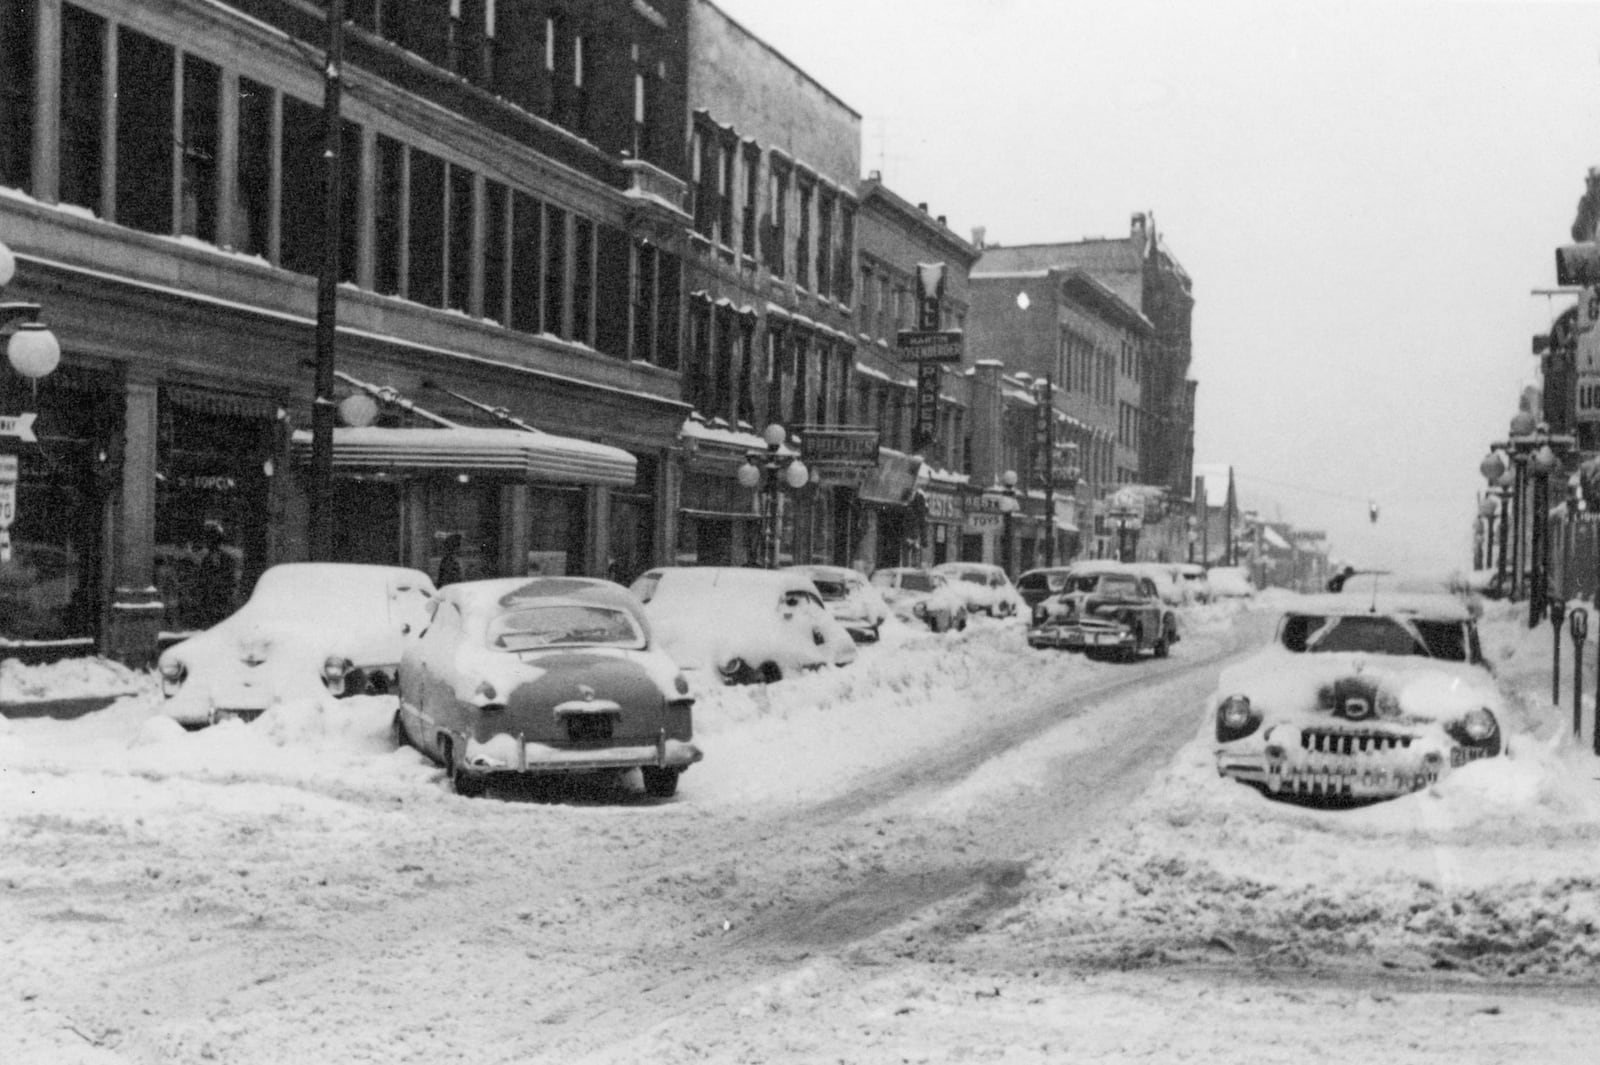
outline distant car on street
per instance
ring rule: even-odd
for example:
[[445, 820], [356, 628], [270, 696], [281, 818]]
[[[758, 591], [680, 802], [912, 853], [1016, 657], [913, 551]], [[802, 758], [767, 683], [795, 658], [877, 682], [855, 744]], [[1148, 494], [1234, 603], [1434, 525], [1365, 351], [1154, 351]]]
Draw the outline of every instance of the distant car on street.
[[1241, 566], [1212, 566], [1207, 571], [1207, 582], [1213, 600], [1232, 598], [1253, 598], [1256, 594], [1257, 590], [1248, 568]]
[[646, 793], [660, 798], [675, 794], [680, 773], [702, 757], [692, 740], [692, 700], [689, 684], [674, 661], [658, 647], [637, 597], [613, 582], [581, 577], [518, 577], [453, 583], [438, 591], [425, 627], [407, 649], [399, 673], [399, 704], [394, 723], [396, 744], [411, 745], [445, 768], [458, 794], [477, 795], [495, 778], [640, 768]]
[[775, 682], [803, 671], [851, 664], [858, 654], [854, 640], [829, 611], [812, 579], [798, 572], [737, 567], [689, 566], [652, 568], [634, 581], [630, 589], [640, 600], [662, 646], [682, 667], [733, 684]]
[[1171, 607], [1162, 601], [1152, 579], [1121, 563], [1079, 564], [1066, 578], [1061, 592], [1035, 606], [1027, 639], [1031, 647], [1081, 651], [1092, 657], [1116, 656], [1131, 658], [1149, 650], [1155, 657], [1166, 657], [1172, 645], [1179, 639], [1176, 617]]
[[229, 718], [250, 721], [275, 704], [291, 697], [329, 693], [338, 696], [393, 693], [404, 646], [422, 626], [434, 587], [426, 573], [408, 568], [347, 563], [284, 563], [264, 571], [247, 602], [238, 611], [212, 627], [169, 647], [157, 660], [165, 698], [161, 711], [192, 730]]
[[1504, 698], [1483, 657], [1474, 616], [1463, 602], [1449, 595], [1329, 594], [1304, 597], [1280, 617], [1275, 643], [1223, 672], [1209, 708], [1215, 724], [1217, 769], [1221, 775], [1252, 786], [1273, 797], [1348, 805], [1390, 798], [1426, 788], [1453, 769], [1504, 753]]
[[823, 565], [796, 565], [784, 569], [809, 577], [816, 587], [827, 609], [852, 637], [865, 642], [875, 641], [879, 638], [881, 626], [891, 613], [881, 594], [861, 572], [846, 567]]
[[1060, 592], [1064, 584], [1066, 576], [1071, 572], [1071, 566], [1058, 566], [1033, 569], [1023, 573], [1018, 579], [1015, 586], [1030, 616], [1033, 609], [1039, 603], [1050, 596]]
[[1209, 603], [1213, 597], [1205, 567], [1195, 563], [1179, 563], [1174, 566], [1178, 577], [1186, 590], [1188, 601], [1192, 603]]
[[896, 616], [904, 621], [922, 623], [935, 633], [965, 629], [969, 613], [965, 597], [955, 590], [945, 576], [924, 568], [910, 567], [887, 567], [875, 571], [871, 577], [871, 584], [878, 589]]
[[981, 612], [997, 618], [1013, 617], [1025, 610], [1025, 604], [1011, 583], [1004, 569], [997, 565], [972, 562], [948, 562], [933, 567], [933, 572], [945, 577], [956, 591], [964, 597], [969, 615]]

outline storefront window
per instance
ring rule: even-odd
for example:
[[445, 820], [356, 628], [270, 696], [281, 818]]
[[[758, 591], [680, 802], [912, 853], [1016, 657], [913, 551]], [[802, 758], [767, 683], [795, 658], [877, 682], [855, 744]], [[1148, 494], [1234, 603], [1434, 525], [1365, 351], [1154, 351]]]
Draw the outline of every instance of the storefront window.
[[29, 657], [32, 649], [92, 647], [99, 630], [104, 547], [102, 528], [115, 462], [102, 460], [118, 426], [119, 398], [110, 381], [62, 369], [40, 385], [37, 397], [12, 374], [0, 387], [0, 413], [35, 412], [37, 441], [0, 458], [9, 467], [15, 462], [15, 511], [10, 531], [12, 558], [0, 567], [0, 654]]
[[530, 515], [528, 573], [539, 575], [580, 575], [584, 573], [587, 533], [585, 489], [581, 488], [561, 488], [536, 485], [530, 492]]
[[428, 550], [427, 567], [430, 577], [440, 580], [440, 567], [454, 536], [460, 539], [453, 554], [459, 566], [459, 580], [474, 580], [503, 576], [500, 565], [501, 483], [462, 475], [462, 479], [432, 482], [428, 487], [429, 524], [434, 536]]
[[208, 628], [230, 615], [243, 602], [266, 563], [268, 528], [268, 460], [274, 457], [274, 407], [269, 401], [187, 388], [165, 388], [158, 399], [158, 427], [154, 580], [165, 608], [164, 630], [172, 635]]
[[656, 514], [655, 500], [657, 463], [654, 456], [636, 456], [636, 481], [632, 489], [613, 491], [611, 498], [610, 551], [605, 577], [618, 583], [627, 584], [654, 563], [654, 534]]

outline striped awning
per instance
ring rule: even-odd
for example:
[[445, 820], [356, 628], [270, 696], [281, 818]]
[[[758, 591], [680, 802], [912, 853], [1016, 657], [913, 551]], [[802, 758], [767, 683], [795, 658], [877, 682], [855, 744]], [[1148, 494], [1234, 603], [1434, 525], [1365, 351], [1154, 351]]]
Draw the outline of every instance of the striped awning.
[[[498, 428], [389, 428], [375, 427], [335, 427], [333, 442], [334, 470], [437, 471], [483, 474], [496, 473], [534, 483], [564, 483], [629, 487], [635, 484], [636, 459], [623, 449], [548, 433]], [[292, 444], [295, 460], [309, 462], [313, 437], [309, 430], [296, 430]]]

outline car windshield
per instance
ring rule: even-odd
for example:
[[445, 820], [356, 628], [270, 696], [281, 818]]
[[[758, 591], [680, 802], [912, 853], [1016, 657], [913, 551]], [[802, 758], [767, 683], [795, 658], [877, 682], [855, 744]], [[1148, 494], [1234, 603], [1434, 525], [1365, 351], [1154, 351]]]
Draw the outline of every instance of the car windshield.
[[644, 646], [643, 633], [631, 615], [625, 611], [591, 604], [561, 603], [521, 608], [495, 617], [487, 628], [487, 642], [490, 647], [501, 650], [518, 651], [557, 645], [601, 645], [640, 648]]
[[1137, 579], [1130, 576], [1095, 574], [1069, 576], [1066, 580], [1064, 590], [1069, 593], [1094, 593], [1110, 596], [1126, 596], [1133, 597], [1138, 595], [1138, 586]]
[[924, 592], [930, 592], [934, 590], [936, 585], [932, 576], [924, 573], [914, 572], [903, 574], [900, 579], [900, 588], [907, 591]]
[[960, 580], [967, 582], [981, 585], [985, 585], [989, 582], [986, 574], [976, 571], [970, 571], [961, 573]]
[[824, 601], [833, 601], [845, 599], [849, 596], [849, 587], [842, 581], [838, 581], [814, 578], [813, 581]]
[[1287, 649], [1297, 652], [1361, 652], [1374, 654], [1428, 657], [1452, 661], [1469, 661], [1471, 644], [1465, 623], [1451, 620], [1403, 618], [1379, 615], [1336, 616], [1306, 615], [1288, 615], [1281, 625], [1280, 642]]

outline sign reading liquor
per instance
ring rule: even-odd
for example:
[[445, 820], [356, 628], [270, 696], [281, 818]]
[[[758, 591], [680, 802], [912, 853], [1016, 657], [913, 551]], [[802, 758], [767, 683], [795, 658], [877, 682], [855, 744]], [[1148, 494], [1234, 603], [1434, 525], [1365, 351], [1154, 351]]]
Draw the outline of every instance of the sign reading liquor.
[[803, 461], [811, 468], [852, 468], [871, 469], [876, 467], [879, 455], [880, 431], [872, 427], [836, 427], [825, 429], [806, 426], [800, 430]]
[[946, 330], [924, 331], [901, 330], [897, 334], [897, 346], [901, 353], [900, 362], [913, 362], [958, 363], [962, 361], [964, 350], [964, 333], [960, 330]]

